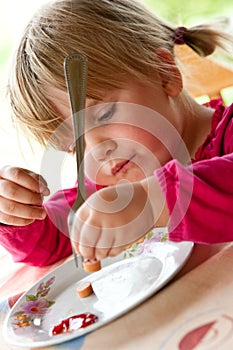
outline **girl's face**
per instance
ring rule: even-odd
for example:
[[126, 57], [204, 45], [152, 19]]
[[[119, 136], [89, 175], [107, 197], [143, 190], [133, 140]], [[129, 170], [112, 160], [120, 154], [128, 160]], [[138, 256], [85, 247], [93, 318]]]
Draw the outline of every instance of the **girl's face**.
[[85, 121], [86, 125], [86, 132], [85, 136], [86, 146], [85, 168], [87, 176], [94, 182], [103, 185], [110, 185], [118, 183], [120, 180], [137, 181], [153, 174], [154, 170], [164, 164], [172, 158], [172, 154], [176, 148], [180, 143], [180, 138], [177, 132], [178, 126], [175, 110], [170, 105], [168, 97], [159, 87], [151, 87], [150, 85], [135, 83], [128, 83], [125, 88], [106, 95], [105, 99], [106, 103], [100, 103], [96, 101], [88, 99], [87, 104], [86, 117]]
[[[171, 158], [175, 148], [179, 146], [180, 139], [176, 140], [178, 126], [175, 110], [171, 105], [167, 96], [160, 87], [153, 86], [153, 88], [147, 84], [141, 84], [133, 82], [126, 85], [125, 88], [113, 91], [106, 95], [103, 101], [97, 101], [88, 98], [86, 103], [85, 122], [85, 140], [86, 146], [85, 167], [85, 171], [88, 178], [95, 183], [102, 185], [112, 185], [117, 183], [121, 180], [137, 181], [153, 174], [154, 170], [167, 162]], [[58, 101], [58, 97], [52, 101], [65, 119], [70, 117], [69, 105], [66, 96], [59, 96], [59, 104], [53, 101]]]

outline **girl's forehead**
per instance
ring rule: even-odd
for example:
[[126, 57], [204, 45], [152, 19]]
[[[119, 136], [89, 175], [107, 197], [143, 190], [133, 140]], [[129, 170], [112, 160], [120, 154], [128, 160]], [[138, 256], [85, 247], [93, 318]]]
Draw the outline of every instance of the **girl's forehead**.
[[[132, 83], [134, 84], [128, 84], [120, 89], [116, 89], [111, 91], [106, 92], [102, 98], [96, 98], [88, 96], [86, 97], [86, 101], [85, 108], [88, 109], [90, 108], [90, 111], [95, 111], [97, 110], [92, 108], [96, 107], [98, 111], [98, 106], [112, 102], [127, 102], [129, 98], [133, 96], [138, 90], [138, 84]], [[55, 109], [63, 119], [67, 119], [71, 115], [69, 94], [67, 90], [62, 90], [58, 88], [50, 86], [46, 86], [45, 89], [47, 97], [50, 102]], [[141, 93], [141, 88], [140, 91]]]
[[[58, 114], [63, 118], [61, 119], [66, 119], [70, 117], [71, 115], [70, 102], [68, 94], [68, 92], [57, 88], [56, 87], [46, 86], [45, 89], [47, 97], [49, 101]], [[99, 104], [103, 103], [103, 101], [88, 97], [86, 99], [86, 108], [93, 107]]]
[[[68, 92], [51, 86], [46, 86], [45, 89], [47, 95], [49, 99], [50, 100], [54, 102], [59, 103], [65, 104], [69, 103], [69, 99]], [[95, 105], [102, 102], [100, 101], [102, 100], [95, 99], [91, 97], [87, 97], [86, 100], [87, 107]]]
[[45, 86], [44, 88], [47, 96], [49, 100], [56, 104], [59, 103], [66, 105], [65, 104], [69, 103], [69, 100], [67, 91], [64, 91], [59, 89], [55, 87], [49, 86]]

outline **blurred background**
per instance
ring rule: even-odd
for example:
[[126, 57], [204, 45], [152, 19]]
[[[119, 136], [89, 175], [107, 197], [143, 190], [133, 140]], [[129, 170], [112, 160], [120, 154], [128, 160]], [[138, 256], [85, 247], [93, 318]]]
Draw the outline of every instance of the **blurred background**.
[[[39, 0], [35, 1], [29, 0], [0, 0], [0, 95], [0, 167], [9, 164], [25, 167], [35, 171], [40, 171], [40, 158], [43, 152], [38, 144], [32, 144], [32, 149], [29, 145], [22, 137], [15, 132], [12, 126], [9, 109], [5, 98], [7, 77], [8, 73], [10, 58], [24, 28], [35, 10], [48, 0]], [[157, 14], [177, 25], [184, 25], [189, 26], [200, 23], [213, 20], [220, 17], [228, 17], [232, 26], [233, 20], [233, 0], [178, 0], [144, 0], [143, 2]], [[232, 62], [232, 56], [228, 59]]]

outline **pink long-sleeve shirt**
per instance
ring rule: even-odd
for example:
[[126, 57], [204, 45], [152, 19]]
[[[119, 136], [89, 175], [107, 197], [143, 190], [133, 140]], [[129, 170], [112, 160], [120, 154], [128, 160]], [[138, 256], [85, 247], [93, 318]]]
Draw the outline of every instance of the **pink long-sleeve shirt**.
[[166, 197], [166, 199], [170, 213], [169, 236], [169, 240], [176, 241], [192, 241], [196, 243], [210, 244], [224, 242], [228, 242], [233, 240], [233, 104], [226, 108], [214, 101], [210, 105], [217, 108], [212, 119], [212, 125], [211, 132], [196, 153], [195, 158], [190, 166], [184, 166], [175, 160], [172, 160], [163, 167], [154, 172]]
[[[173, 241], [180, 241], [184, 240], [208, 244], [233, 240], [233, 104], [229, 107], [224, 107], [213, 102], [210, 106], [216, 108], [212, 121], [212, 130], [203, 145], [199, 148], [193, 161], [189, 166], [184, 166], [174, 159], [164, 166], [156, 170], [154, 174], [157, 178], [166, 197], [167, 203], [171, 217], [169, 225], [169, 239]], [[58, 191], [44, 204], [48, 215], [42, 222], [38, 220], [27, 226], [19, 227], [0, 225], [0, 243], [9, 251], [16, 262], [24, 262], [31, 265], [42, 266], [50, 264], [72, 253], [68, 232], [67, 221], [68, 214], [77, 194], [77, 187], [69, 189]], [[95, 185], [87, 181], [86, 183], [87, 195], [89, 195], [98, 189]]]

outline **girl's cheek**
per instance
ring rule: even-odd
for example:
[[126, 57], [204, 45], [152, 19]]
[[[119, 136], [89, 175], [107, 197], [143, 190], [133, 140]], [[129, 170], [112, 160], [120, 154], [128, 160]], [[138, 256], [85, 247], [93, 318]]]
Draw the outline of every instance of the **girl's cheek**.
[[89, 178], [93, 180], [94, 175], [96, 172], [96, 167], [97, 167], [96, 163], [91, 154], [91, 152], [87, 152], [89, 153], [86, 153], [84, 161], [85, 173], [87, 176]]
[[94, 183], [104, 186], [112, 185], [113, 184], [113, 180], [112, 175], [111, 177], [108, 170], [107, 172], [107, 168], [98, 162], [96, 162], [94, 158], [89, 154], [90, 155], [86, 156], [84, 166], [85, 164], [85, 174], [89, 180], [93, 182]]
[[103, 184], [98, 182], [102, 177], [100, 173], [100, 165], [96, 161], [90, 152], [85, 156], [84, 164], [85, 170], [85, 174], [93, 183], [97, 183], [101, 185]]

